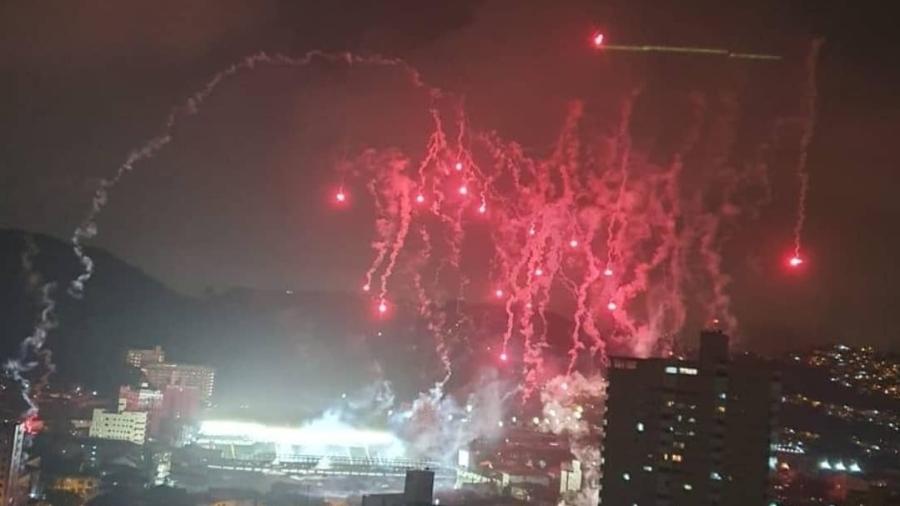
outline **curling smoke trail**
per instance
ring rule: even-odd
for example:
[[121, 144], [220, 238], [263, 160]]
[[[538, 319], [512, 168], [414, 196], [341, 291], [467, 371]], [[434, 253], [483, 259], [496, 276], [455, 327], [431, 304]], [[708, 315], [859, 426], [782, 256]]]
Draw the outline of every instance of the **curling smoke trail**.
[[[38, 406], [35, 397], [43, 388], [50, 375], [55, 369], [53, 364], [51, 351], [44, 348], [48, 334], [57, 326], [57, 322], [55, 313], [56, 303], [51, 294], [56, 287], [56, 283], [44, 283], [41, 276], [37, 272], [34, 265], [34, 260], [39, 251], [35, 242], [30, 236], [26, 236], [26, 245], [21, 258], [23, 270], [27, 278], [27, 283], [29, 290], [39, 289], [40, 295], [40, 309], [39, 318], [30, 335], [20, 344], [18, 357], [7, 361], [4, 367], [6, 373], [21, 385], [21, 395], [28, 405], [28, 410], [24, 416], [36, 416], [38, 412]], [[41, 365], [42, 373], [35, 386], [25, 375]]]
[[93, 276], [94, 266], [93, 260], [85, 253], [83, 242], [96, 236], [98, 232], [97, 219], [108, 202], [110, 191], [116, 187], [122, 178], [138, 164], [156, 155], [172, 141], [177, 124], [185, 117], [196, 114], [205, 101], [223, 82], [243, 72], [255, 69], [258, 65], [304, 67], [317, 60], [348, 65], [360, 64], [362, 65], [396, 67], [402, 69], [414, 87], [420, 89], [427, 89], [432, 97], [440, 96], [441, 92], [438, 88], [426, 87], [418, 72], [402, 60], [377, 56], [363, 57], [347, 53], [327, 53], [318, 50], [309, 52], [298, 58], [281, 55], [270, 55], [261, 52], [248, 57], [216, 74], [198, 91], [192, 95], [181, 105], [173, 109], [169, 115], [160, 134], [148, 140], [137, 149], [132, 151], [111, 177], [101, 181], [92, 199], [91, 207], [82, 222], [74, 231], [71, 239], [74, 251], [84, 270], [70, 284], [69, 293], [76, 297], [82, 297], [87, 282]]
[[800, 145], [800, 153], [797, 164], [797, 173], [799, 181], [799, 194], [796, 220], [793, 232], [794, 238], [794, 255], [792, 259], [802, 259], [802, 234], [806, 218], [806, 203], [809, 190], [809, 175], [807, 167], [808, 153], [809, 146], [812, 140], [815, 130], [817, 115], [817, 101], [818, 97], [817, 84], [817, 69], [820, 50], [824, 42], [823, 38], [817, 38], [812, 43], [806, 62], [807, 71], [806, 94], [807, 101], [806, 106], [806, 113], [807, 117], [803, 127], [803, 132]]

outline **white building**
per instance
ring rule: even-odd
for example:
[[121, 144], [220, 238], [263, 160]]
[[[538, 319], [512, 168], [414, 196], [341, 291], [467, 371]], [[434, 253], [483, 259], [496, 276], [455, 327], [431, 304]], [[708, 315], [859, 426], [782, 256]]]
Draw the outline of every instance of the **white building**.
[[146, 440], [148, 421], [148, 413], [127, 411], [120, 413], [110, 413], [103, 409], [94, 409], [91, 426], [88, 435], [93, 438], [128, 441], [142, 446]]

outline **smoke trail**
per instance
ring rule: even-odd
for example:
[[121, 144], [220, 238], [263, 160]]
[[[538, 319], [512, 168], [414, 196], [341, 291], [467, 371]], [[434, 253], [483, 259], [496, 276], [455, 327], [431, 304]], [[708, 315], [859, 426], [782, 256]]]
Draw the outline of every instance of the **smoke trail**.
[[193, 94], [181, 105], [174, 108], [170, 113], [160, 134], [148, 140], [129, 154], [125, 161], [119, 166], [111, 177], [101, 180], [92, 200], [90, 209], [81, 223], [74, 231], [71, 239], [74, 252], [82, 265], [82, 272], [69, 285], [69, 293], [75, 297], [82, 297], [87, 282], [91, 279], [94, 269], [94, 263], [84, 250], [83, 241], [95, 237], [99, 231], [97, 220], [108, 201], [110, 191], [116, 187], [122, 178], [138, 164], [156, 155], [172, 141], [176, 127], [183, 118], [197, 113], [207, 98], [226, 80], [243, 72], [255, 69], [258, 65], [304, 67], [317, 60], [348, 65], [358, 64], [376, 66], [397, 67], [404, 71], [413, 87], [419, 89], [426, 89], [432, 98], [441, 96], [442, 92], [437, 88], [426, 86], [417, 70], [401, 59], [389, 58], [377, 55], [365, 57], [346, 53], [326, 53], [315, 49], [297, 58], [278, 54], [271, 56], [263, 52], [249, 56], [214, 75], [201, 89]]
[[616, 140], [616, 155], [619, 160], [618, 164], [621, 175], [621, 181], [615, 204], [615, 208], [609, 220], [607, 231], [607, 260], [604, 272], [604, 276], [610, 276], [614, 273], [612, 266], [618, 255], [616, 248], [617, 243], [614, 239], [617, 226], [624, 226], [625, 217], [621, 211], [622, 201], [625, 194], [629, 176], [629, 163], [631, 148], [630, 126], [634, 105], [641, 92], [641, 88], [636, 88], [624, 102]]
[[423, 284], [421, 271], [423, 270], [432, 250], [431, 239], [426, 227], [422, 226], [419, 231], [423, 244], [423, 248], [419, 255], [418, 260], [413, 266], [414, 272], [413, 276], [414, 286], [418, 302], [418, 313], [425, 321], [428, 329], [435, 341], [436, 351], [444, 369], [444, 377], [438, 384], [442, 389], [452, 376], [452, 365], [449, 354], [449, 350], [446, 342], [445, 329], [447, 318], [446, 312], [440, 308], [435, 308], [435, 303], [429, 297]]
[[[43, 388], [49, 376], [55, 369], [50, 350], [45, 350], [44, 346], [49, 332], [57, 326], [55, 311], [56, 303], [52, 296], [56, 283], [44, 283], [41, 276], [35, 269], [34, 260], [39, 251], [32, 237], [25, 235], [26, 245], [21, 258], [21, 262], [29, 290], [40, 289], [40, 309], [39, 318], [29, 336], [20, 344], [18, 357], [7, 361], [4, 367], [5, 373], [21, 385], [21, 395], [28, 405], [26, 416], [37, 416], [38, 408], [35, 398]], [[39, 366], [42, 366], [42, 374], [35, 385], [24, 375]]]
[[800, 153], [797, 164], [797, 173], [799, 181], [799, 195], [796, 221], [793, 232], [794, 238], [794, 258], [801, 258], [802, 234], [806, 218], [806, 204], [809, 187], [809, 175], [807, 167], [808, 149], [813, 137], [816, 123], [818, 94], [817, 87], [817, 69], [820, 50], [824, 42], [823, 38], [817, 38], [812, 43], [806, 62], [807, 71], [806, 94], [807, 101], [806, 108], [807, 118], [804, 125], [800, 146]]

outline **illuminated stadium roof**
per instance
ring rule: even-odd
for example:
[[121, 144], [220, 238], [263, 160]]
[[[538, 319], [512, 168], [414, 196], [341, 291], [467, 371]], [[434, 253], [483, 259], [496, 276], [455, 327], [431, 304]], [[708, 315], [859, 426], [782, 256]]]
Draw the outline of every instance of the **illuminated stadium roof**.
[[279, 449], [278, 454], [290, 453], [296, 455], [350, 455], [354, 449], [363, 449], [365, 453], [388, 457], [396, 457], [404, 455], [404, 444], [391, 432], [355, 428], [335, 419], [321, 419], [302, 427], [272, 426], [259, 423], [221, 420], [208, 420], [201, 423], [196, 440], [198, 444], [206, 446], [271, 444]]

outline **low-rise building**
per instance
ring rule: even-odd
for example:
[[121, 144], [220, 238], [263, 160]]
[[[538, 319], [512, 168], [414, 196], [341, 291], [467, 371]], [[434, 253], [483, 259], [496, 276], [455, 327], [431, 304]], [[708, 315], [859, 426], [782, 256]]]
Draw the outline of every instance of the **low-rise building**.
[[117, 413], [110, 413], [103, 409], [94, 409], [89, 435], [93, 438], [127, 441], [140, 445], [144, 444], [147, 436], [148, 420], [148, 412], [128, 411]]

